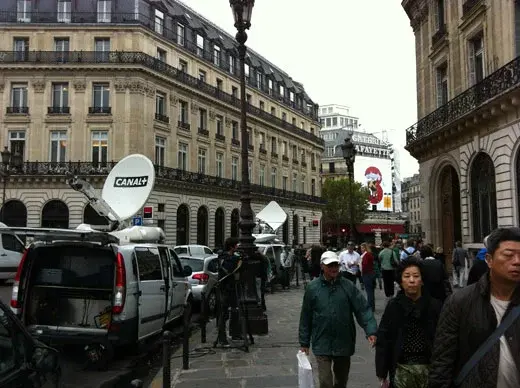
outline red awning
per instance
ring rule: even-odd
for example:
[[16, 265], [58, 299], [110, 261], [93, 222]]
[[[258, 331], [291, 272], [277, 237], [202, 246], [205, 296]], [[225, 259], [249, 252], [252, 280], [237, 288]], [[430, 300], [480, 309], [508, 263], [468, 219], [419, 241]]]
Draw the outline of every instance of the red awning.
[[400, 234], [404, 233], [404, 225], [396, 224], [358, 224], [356, 227], [357, 231], [361, 233], [374, 233], [378, 232], [385, 233], [395, 233]]

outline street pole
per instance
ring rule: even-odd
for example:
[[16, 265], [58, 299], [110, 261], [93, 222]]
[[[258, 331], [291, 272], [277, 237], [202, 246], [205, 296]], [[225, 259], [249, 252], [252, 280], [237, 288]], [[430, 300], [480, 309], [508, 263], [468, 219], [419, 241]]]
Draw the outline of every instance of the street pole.
[[349, 162], [348, 163], [348, 174], [350, 183], [349, 186], [349, 197], [350, 201], [349, 208], [350, 212], [349, 237], [349, 241], [354, 241], [354, 211], [353, 190], [354, 179], [353, 176], [353, 163]]
[[1, 213], [1, 222], [4, 223], [5, 219], [5, 210], [4, 206], [6, 201], [6, 187], [7, 179], [9, 172], [9, 165], [11, 162], [11, 153], [7, 146], [5, 146], [3, 151], [1, 152], [0, 152], [2, 160], [2, 164], [4, 168], [3, 173], [3, 185], [2, 206], [0, 211]]

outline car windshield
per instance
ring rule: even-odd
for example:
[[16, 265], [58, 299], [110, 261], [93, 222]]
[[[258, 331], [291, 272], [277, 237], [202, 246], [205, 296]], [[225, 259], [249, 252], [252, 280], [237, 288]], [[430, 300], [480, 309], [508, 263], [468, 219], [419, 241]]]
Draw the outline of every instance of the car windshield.
[[202, 272], [203, 270], [204, 265], [204, 261], [199, 259], [189, 258], [181, 258], [180, 260], [183, 266], [189, 266], [192, 270], [194, 272]]

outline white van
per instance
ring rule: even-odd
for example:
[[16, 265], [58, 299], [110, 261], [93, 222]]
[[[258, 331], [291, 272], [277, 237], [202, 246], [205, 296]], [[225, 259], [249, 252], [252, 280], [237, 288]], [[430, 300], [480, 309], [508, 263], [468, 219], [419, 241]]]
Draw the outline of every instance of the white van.
[[[10, 233], [0, 233], [0, 284], [2, 284], [9, 280], [14, 278], [25, 248], [25, 246], [21, 239]], [[7, 226], [0, 222], [0, 228]]]
[[134, 344], [161, 332], [166, 324], [182, 316], [186, 305], [192, 302], [191, 287], [186, 277], [192, 273], [190, 267], [183, 268], [175, 252], [166, 245], [146, 243], [129, 243], [121, 245], [118, 238], [110, 234], [96, 231], [19, 228], [36, 234], [35, 241], [27, 248], [17, 272], [12, 294], [11, 307], [34, 337], [46, 343], [87, 345], [100, 344], [109, 348], [125, 344]]

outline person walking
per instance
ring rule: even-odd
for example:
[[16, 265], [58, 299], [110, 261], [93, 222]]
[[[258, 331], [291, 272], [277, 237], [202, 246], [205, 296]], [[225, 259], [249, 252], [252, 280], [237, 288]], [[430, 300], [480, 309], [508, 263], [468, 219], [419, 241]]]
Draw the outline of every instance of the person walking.
[[381, 264], [382, 275], [385, 295], [388, 300], [394, 296], [395, 290], [394, 284], [395, 282], [395, 270], [399, 262], [398, 256], [395, 252], [390, 246], [390, 244], [387, 240], [382, 243], [383, 248], [379, 254], [379, 257]]
[[339, 259], [334, 252], [328, 251], [323, 253], [321, 259], [322, 275], [308, 284], [304, 296], [299, 325], [299, 336], [300, 350], [308, 354], [310, 347], [318, 362], [319, 388], [346, 388], [351, 364], [351, 358], [355, 350], [356, 329], [354, 317], [365, 332], [369, 343], [373, 346], [376, 340], [377, 324], [373, 314], [361, 292], [353, 283], [339, 275]]
[[440, 317], [433, 349], [429, 388], [449, 388], [453, 387], [464, 388], [520, 388], [520, 228], [512, 227], [495, 229], [488, 237], [486, 258], [489, 268], [489, 274], [481, 277], [477, 282], [454, 293], [446, 302]]
[[401, 289], [396, 296], [389, 301], [382, 316], [377, 335], [375, 360], [376, 366], [376, 374], [382, 383], [389, 382], [390, 387], [397, 388], [427, 388], [429, 367], [431, 360], [431, 351], [437, 327], [437, 322], [442, 306], [441, 302], [433, 298], [424, 290], [422, 282], [423, 272], [422, 267], [423, 263], [416, 258], [412, 257], [401, 262], [396, 271], [396, 277]]
[[464, 287], [464, 283], [465, 273], [469, 268], [470, 259], [467, 250], [462, 247], [462, 243], [460, 241], [456, 241], [456, 246], [453, 252], [452, 260], [453, 272], [453, 286], [461, 288]]
[[362, 278], [367, 298], [368, 305], [371, 307], [372, 311], [375, 311], [375, 288], [376, 282], [375, 261], [369, 245], [363, 242], [361, 245], [362, 256], [361, 254], [361, 270]]
[[358, 252], [356, 252], [354, 242], [350, 241], [347, 246], [347, 249], [341, 253], [339, 257], [341, 269], [341, 275], [352, 282], [355, 286], [357, 280], [360, 266], [360, 256]]
[[424, 288], [432, 297], [444, 302], [447, 297], [452, 293], [451, 285], [447, 274], [441, 261], [435, 259], [432, 248], [426, 244], [420, 251], [421, 260], [423, 258], [422, 276]]
[[282, 276], [282, 290], [290, 289], [290, 272], [292, 265], [293, 254], [290, 251], [290, 247], [286, 246], [282, 251], [280, 257]]

